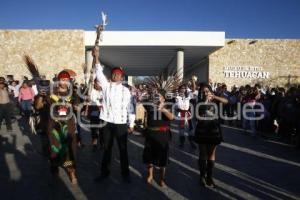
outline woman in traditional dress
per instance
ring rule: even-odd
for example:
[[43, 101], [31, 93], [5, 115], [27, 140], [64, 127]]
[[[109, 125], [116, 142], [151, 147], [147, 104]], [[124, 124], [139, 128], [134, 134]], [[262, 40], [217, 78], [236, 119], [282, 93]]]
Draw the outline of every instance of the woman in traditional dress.
[[175, 97], [177, 111], [179, 136], [179, 143], [180, 141], [179, 147], [183, 149], [185, 141], [186, 136], [187, 136], [190, 143], [192, 149], [195, 149], [196, 147], [194, 143], [193, 134], [195, 133], [191, 130], [193, 130], [193, 126], [191, 116], [191, 110], [190, 112], [191, 106], [189, 105], [193, 102], [190, 101], [193, 99], [193, 95], [192, 91], [188, 91], [188, 87], [184, 84], [179, 87], [179, 95]]
[[214, 95], [211, 86], [206, 84], [202, 84], [200, 88], [198, 99], [198, 105], [195, 107], [199, 109], [196, 111], [197, 125], [195, 131], [195, 138], [199, 145], [199, 160], [200, 180], [200, 184], [204, 186], [216, 186], [213, 180], [212, 176], [214, 165], [216, 153], [216, 148], [223, 140], [220, 125], [218, 112], [217, 111], [218, 107], [217, 103], [227, 104], [228, 100], [222, 97]]
[[170, 121], [174, 119], [174, 114], [170, 111], [171, 106], [169, 106], [174, 104], [174, 99], [168, 99], [168, 103], [166, 100], [167, 97], [178, 88], [181, 83], [181, 78], [180, 74], [174, 73], [176, 74], [170, 74], [166, 80], [165, 80], [163, 75], [147, 78], [146, 83], [150, 91], [148, 96], [150, 97], [148, 102], [144, 102], [143, 105], [146, 111], [145, 126], [145, 145], [143, 154], [143, 158], [144, 162], [148, 165], [148, 174], [147, 181], [150, 185], [153, 181], [153, 176], [154, 166], [159, 167], [160, 171], [160, 177], [159, 186], [166, 187], [165, 177], [166, 171], [166, 166], [168, 162], [169, 148], [169, 142], [171, 138]]
[[144, 105], [146, 111], [145, 128], [146, 126], [145, 139], [145, 146], [143, 154], [143, 158], [144, 162], [148, 165], [148, 174], [147, 181], [150, 185], [153, 181], [153, 176], [154, 166], [159, 167], [160, 169], [160, 178], [159, 185], [163, 187], [167, 186], [166, 185], [165, 180], [166, 167], [168, 160], [169, 150], [170, 132], [170, 120], [174, 120], [174, 115], [166, 108], [165, 103], [165, 93], [162, 89], [147, 105]]

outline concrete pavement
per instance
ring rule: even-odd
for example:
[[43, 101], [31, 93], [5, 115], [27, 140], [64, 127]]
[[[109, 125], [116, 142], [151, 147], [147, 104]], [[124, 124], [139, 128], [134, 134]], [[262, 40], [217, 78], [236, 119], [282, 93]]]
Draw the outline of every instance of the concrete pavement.
[[83, 130], [83, 140], [86, 146], [78, 151], [77, 157], [78, 161], [78, 186], [71, 185], [65, 172], [61, 169], [59, 178], [53, 178], [49, 172], [47, 159], [42, 154], [40, 137], [30, 134], [26, 125], [21, 119], [13, 124], [14, 132], [6, 133], [4, 125], [0, 131], [0, 199], [119, 199], [191, 199], [300, 199], [300, 150], [273, 141], [260, 138], [254, 138], [238, 130], [229, 128], [223, 128], [225, 142], [220, 145], [217, 150], [217, 161], [214, 175], [218, 187], [214, 189], [201, 187], [198, 183], [199, 174], [197, 164], [198, 151], [192, 149], [187, 142], [182, 150], [178, 146], [178, 136], [174, 132], [170, 152], [170, 163], [167, 169], [167, 180], [168, 187], [164, 189], [159, 187], [155, 182], [152, 187], [145, 183], [146, 167], [142, 162], [143, 140], [141, 136], [130, 135], [128, 145], [132, 182], [129, 184], [122, 181], [119, 164], [118, 149], [114, 147], [114, 155], [112, 165], [112, 172], [110, 178], [101, 183], [96, 183], [92, 180], [99, 174], [99, 165], [102, 154], [101, 149], [93, 153], [90, 145], [90, 133]]

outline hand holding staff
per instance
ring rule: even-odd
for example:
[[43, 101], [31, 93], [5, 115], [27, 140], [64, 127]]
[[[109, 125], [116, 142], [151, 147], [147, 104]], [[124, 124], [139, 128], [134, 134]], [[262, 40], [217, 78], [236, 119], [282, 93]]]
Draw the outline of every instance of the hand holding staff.
[[99, 42], [100, 38], [102, 40], [100, 36], [101, 36], [102, 31], [104, 30], [106, 25], [107, 25], [107, 15], [102, 12], [101, 14], [102, 16], [102, 24], [94, 26], [96, 27], [96, 32], [97, 36], [96, 37], [95, 44], [92, 54], [93, 52], [93, 60], [92, 67], [91, 71], [90, 76], [88, 87], [88, 96], [90, 96], [91, 91], [93, 87], [94, 77], [95, 65], [100, 63], [99, 59], [100, 51], [99, 53], [100, 48], [99, 46]]
[[197, 78], [194, 74], [191, 79], [192, 81], [192, 92], [195, 92], [196, 88], [196, 86]]

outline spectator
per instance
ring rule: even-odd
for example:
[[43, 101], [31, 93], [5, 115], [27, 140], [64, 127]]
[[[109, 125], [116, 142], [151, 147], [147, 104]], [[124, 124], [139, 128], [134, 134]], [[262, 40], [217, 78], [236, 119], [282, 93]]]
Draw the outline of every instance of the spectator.
[[19, 112], [18, 105], [19, 107], [18, 103], [19, 91], [22, 84], [22, 82], [19, 83], [15, 80], [14, 79], [8, 87], [10, 93], [12, 98], [12, 101], [14, 109], [14, 115], [18, 114]]
[[9, 94], [7, 88], [3, 79], [0, 79], [0, 129], [2, 124], [3, 119], [5, 119], [7, 130], [8, 131], [12, 131], [11, 119], [10, 112], [10, 107]]
[[24, 83], [23, 81], [22, 88], [21, 86], [19, 96], [18, 98], [21, 105], [22, 110], [23, 114], [27, 117], [29, 117], [30, 113], [32, 109], [32, 104], [34, 100], [34, 96], [35, 96], [34, 92], [32, 88], [28, 86], [27, 81], [25, 81]]

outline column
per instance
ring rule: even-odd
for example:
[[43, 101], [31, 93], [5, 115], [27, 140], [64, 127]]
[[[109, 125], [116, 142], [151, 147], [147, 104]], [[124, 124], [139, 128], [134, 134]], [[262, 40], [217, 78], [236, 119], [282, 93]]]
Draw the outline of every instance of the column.
[[184, 51], [182, 50], [178, 50], [177, 53], [177, 73], [178, 73], [181, 80], [183, 80], [184, 74]]
[[85, 60], [87, 65], [88, 70], [89, 72], [92, 67], [93, 58], [92, 54], [92, 50], [86, 50]]
[[132, 76], [128, 76], [127, 78], [127, 82], [130, 86], [134, 86], [133, 83], [133, 77]]
[[92, 68], [93, 58], [92, 54], [92, 50], [86, 50], [85, 55], [86, 53], [85, 58], [85, 62], [87, 66], [87, 71], [88, 73], [84, 76], [88, 76], [83, 78], [88, 82], [89, 80], [90, 72]]

